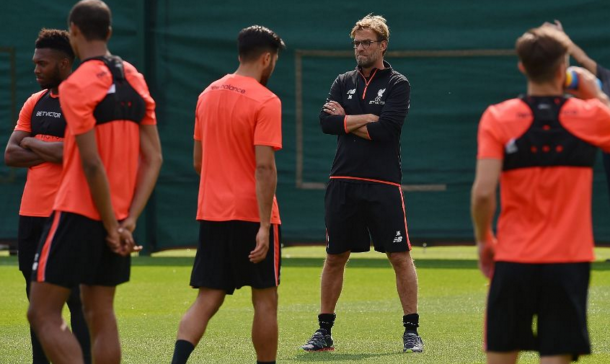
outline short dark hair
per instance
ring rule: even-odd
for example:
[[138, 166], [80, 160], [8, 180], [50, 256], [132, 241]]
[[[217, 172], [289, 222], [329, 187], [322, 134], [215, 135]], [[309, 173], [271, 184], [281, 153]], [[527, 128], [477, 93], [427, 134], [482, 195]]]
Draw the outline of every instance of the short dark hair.
[[523, 65], [526, 74], [529, 80], [539, 83], [551, 81], [558, 67], [566, 58], [569, 46], [569, 39], [563, 32], [548, 26], [542, 26], [542, 27], [531, 29], [516, 40], [516, 51], [520, 61]]
[[238, 48], [240, 59], [243, 61], [251, 61], [255, 59], [265, 52], [277, 53], [286, 48], [284, 41], [273, 31], [263, 26], [254, 25], [241, 30], [238, 36]]
[[39, 33], [38, 37], [35, 42], [35, 49], [52, 49], [63, 53], [73, 62], [75, 58], [74, 52], [70, 44], [69, 36], [68, 32], [64, 30], [52, 29], [47, 29], [43, 28]]
[[87, 40], [91, 41], [96, 40], [106, 40], [108, 36], [112, 20], [111, 12], [108, 6], [101, 0], [80, 0], [71, 10], [68, 19], [68, 25], [72, 23], [77, 26]]

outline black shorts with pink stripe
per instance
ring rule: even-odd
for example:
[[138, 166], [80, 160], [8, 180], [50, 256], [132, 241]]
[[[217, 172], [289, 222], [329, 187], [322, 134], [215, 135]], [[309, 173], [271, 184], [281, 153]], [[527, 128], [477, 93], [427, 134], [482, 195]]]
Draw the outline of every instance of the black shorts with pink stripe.
[[32, 277], [32, 281], [39, 282], [45, 282], [69, 288], [80, 284], [106, 286], [112, 287], [128, 281], [130, 277], [130, 256], [124, 257], [112, 252], [105, 243], [106, 231], [101, 221], [97, 221], [74, 213], [55, 211], [47, 221], [42, 236], [34, 262]]
[[280, 282], [281, 254], [281, 241], [280, 226], [272, 224], [270, 228], [269, 249], [266, 257], [263, 261], [256, 264], [249, 261], [250, 252], [256, 248], [256, 236], [260, 227], [260, 223], [241, 221], [209, 221], [201, 220], [198, 248], [192, 272], [190, 285], [195, 288], [206, 288], [224, 290], [228, 295], [233, 294], [234, 290], [246, 286], [258, 289], [277, 287]]
[[328, 184], [325, 196], [325, 215], [327, 248], [327, 254], [340, 254], [348, 251], [355, 252], [368, 252], [372, 243], [376, 251], [386, 253], [410, 251], [411, 247], [408, 235], [405, 207], [403, 193], [400, 185], [380, 182], [371, 182], [353, 179], [333, 178]]

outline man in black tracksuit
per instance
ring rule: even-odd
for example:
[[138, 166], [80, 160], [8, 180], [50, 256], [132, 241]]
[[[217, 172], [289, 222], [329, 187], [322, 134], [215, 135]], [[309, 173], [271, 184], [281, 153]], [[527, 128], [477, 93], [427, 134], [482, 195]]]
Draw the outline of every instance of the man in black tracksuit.
[[322, 273], [321, 288], [321, 309], [318, 318], [320, 327], [302, 348], [307, 351], [322, 351], [334, 349], [331, 331], [335, 318], [335, 308], [342, 289], [344, 268], [351, 252], [369, 252], [372, 239], [375, 250], [387, 254], [396, 274], [398, 292], [404, 313], [403, 322], [405, 329], [403, 337], [403, 351], [408, 352], [423, 352], [423, 343], [418, 334], [419, 318], [417, 311], [417, 275], [409, 252], [411, 248], [408, 235], [404, 200], [401, 187], [402, 176], [400, 150], [401, 129], [409, 109], [410, 85], [406, 77], [395, 71], [383, 58], [388, 46], [389, 30], [383, 17], [368, 15], [356, 23], [351, 33], [358, 66], [355, 70], [339, 75], [332, 85], [329, 96], [320, 115], [320, 122], [323, 133], [337, 135], [338, 145], [325, 198], [325, 219], [327, 235], [327, 256]]

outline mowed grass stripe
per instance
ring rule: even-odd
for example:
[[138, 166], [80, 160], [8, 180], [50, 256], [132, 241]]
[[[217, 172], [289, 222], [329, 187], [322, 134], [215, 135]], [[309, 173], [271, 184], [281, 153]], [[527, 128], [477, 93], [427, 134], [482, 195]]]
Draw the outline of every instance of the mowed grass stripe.
[[[280, 287], [280, 339], [278, 362], [339, 363], [485, 363], [482, 348], [482, 329], [487, 282], [477, 270], [476, 255], [474, 247], [451, 247], [415, 248], [413, 252], [418, 269], [420, 286], [421, 333], [426, 345], [424, 354], [403, 354], [401, 348], [401, 310], [395, 287], [394, 274], [384, 255], [377, 253], [357, 254], [348, 264], [343, 293], [338, 305], [337, 320], [333, 333], [336, 343], [336, 351], [331, 353], [305, 353], [298, 350], [316, 328], [316, 318], [319, 308], [319, 280], [324, 257], [324, 247], [298, 247], [283, 249], [282, 283]], [[119, 287], [116, 306], [123, 347], [123, 363], [170, 363], [179, 319], [195, 299], [196, 291], [188, 286], [194, 250], [158, 253], [153, 257], [134, 257], [131, 282]], [[192, 355], [191, 363], [253, 363], [255, 358], [250, 338], [252, 312], [249, 288], [244, 288], [226, 299], [221, 311], [214, 317], [203, 340]], [[22, 276], [17, 267], [16, 257], [0, 256], [0, 284], [3, 288], [0, 298], [0, 363], [27, 363], [30, 356], [29, 336], [25, 313], [27, 306]], [[584, 364], [610, 363], [610, 263], [602, 262], [610, 256], [610, 249], [597, 249], [599, 261], [593, 265], [589, 312], [590, 329], [595, 355], [580, 360]], [[520, 363], [538, 363], [536, 354], [524, 354]]]

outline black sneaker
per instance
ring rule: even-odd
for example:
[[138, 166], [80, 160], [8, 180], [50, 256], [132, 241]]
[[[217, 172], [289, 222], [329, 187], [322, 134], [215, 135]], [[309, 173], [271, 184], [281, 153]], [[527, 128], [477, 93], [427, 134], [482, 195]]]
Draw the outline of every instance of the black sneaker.
[[403, 352], [410, 353], [419, 353], [423, 352], [424, 345], [422, 340], [420, 336], [414, 332], [405, 332], [403, 336], [403, 343], [404, 345]]
[[318, 329], [309, 340], [306, 344], [301, 347], [301, 349], [309, 352], [328, 351], [334, 351], [333, 340], [330, 334], [328, 334], [326, 329]]

